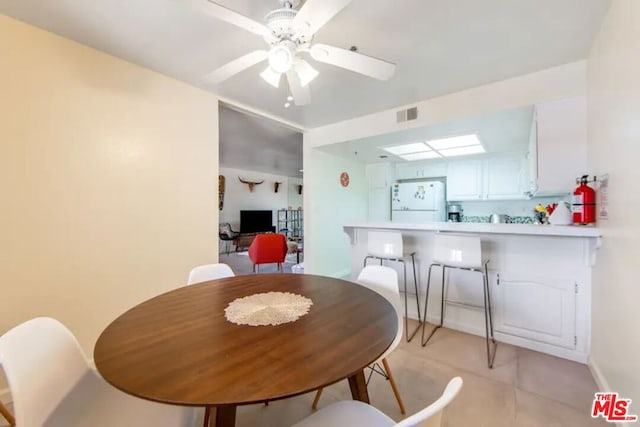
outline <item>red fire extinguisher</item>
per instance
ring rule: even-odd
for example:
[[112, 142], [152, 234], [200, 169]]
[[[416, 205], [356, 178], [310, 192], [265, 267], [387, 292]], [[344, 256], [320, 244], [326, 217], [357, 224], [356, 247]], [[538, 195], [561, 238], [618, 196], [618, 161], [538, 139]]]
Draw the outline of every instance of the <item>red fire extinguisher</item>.
[[596, 213], [595, 190], [587, 185], [588, 181], [588, 175], [584, 175], [579, 179], [575, 180], [580, 183], [573, 193], [573, 204], [572, 208], [573, 216], [573, 224], [588, 224], [596, 222]]

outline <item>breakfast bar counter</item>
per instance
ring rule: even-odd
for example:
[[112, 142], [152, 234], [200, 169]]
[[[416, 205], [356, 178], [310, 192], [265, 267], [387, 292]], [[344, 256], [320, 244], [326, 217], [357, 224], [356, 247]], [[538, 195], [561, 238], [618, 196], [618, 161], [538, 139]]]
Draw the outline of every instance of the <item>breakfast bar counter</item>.
[[[601, 231], [595, 227], [523, 224], [508, 224], [433, 222], [428, 223], [363, 222], [344, 224], [343, 229], [350, 239], [352, 250], [352, 275], [354, 279], [362, 268], [367, 251], [367, 230], [394, 231], [402, 233], [405, 253], [415, 252], [420, 305], [424, 305], [428, 269], [433, 260], [433, 237], [437, 232], [475, 235], [481, 239], [483, 256], [490, 260], [488, 272], [493, 306], [496, 338], [501, 341], [585, 363], [589, 356], [590, 336], [592, 269], [595, 265], [597, 252], [602, 243]], [[483, 311], [467, 305], [482, 306], [483, 292], [478, 273], [448, 268], [445, 278], [448, 299], [458, 301], [462, 304], [446, 304], [444, 323], [446, 327], [484, 336]], [[438, 286], [431, 286], [427, 321], [432, 324], [439, 323], [440, 316], [441, 270], [435, 266], [431, 278]], [[415, 295], [409, 294], [409, 317], [417, 318]], [[384, 262], [397, 269], [402, 284], [403, 272], [400, 263]], [[408, 278], [408, 289], [413, 289], [411, 273]]]
[[598, 228], [589, 226], [557, 225], [548, 225], [504, 223], [497, 224], [489, 223], [451, 222], [404, 223], [392, 222], [368, 222], [366, 223], [357, 223], [344, 225], [345, 232], [349, 233], [349, 229], [365, 228], [368, 229], [380, 229], [408, 231], [435, 231], [469, 233], [481, 233], [526, 235], [549, 236], [576, 237], [593, 237], [598, 238], [602, 235]]

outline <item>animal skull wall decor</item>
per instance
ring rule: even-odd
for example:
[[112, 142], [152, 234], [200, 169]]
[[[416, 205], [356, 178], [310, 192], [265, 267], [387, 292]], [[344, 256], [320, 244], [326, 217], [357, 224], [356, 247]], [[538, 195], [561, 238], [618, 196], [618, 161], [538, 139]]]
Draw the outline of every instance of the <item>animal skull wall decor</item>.
[[263, 184], [264, 180], [257, 182], [259, 181], [252, 182], [254, 181], [248, 181], [241, 179], [243, 178], [238, 177], [240, 181], [241, 182], [248, 185], [250, 192], [253, 192], [255, 185]]

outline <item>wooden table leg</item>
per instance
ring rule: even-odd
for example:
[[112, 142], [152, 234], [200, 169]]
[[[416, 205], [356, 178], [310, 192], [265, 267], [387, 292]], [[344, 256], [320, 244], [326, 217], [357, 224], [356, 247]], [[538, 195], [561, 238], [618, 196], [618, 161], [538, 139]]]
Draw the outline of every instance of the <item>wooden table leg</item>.
[[364, 370], [360, 370], [360, 371], [353, 375], [348, 378], [352, 396], [353, 400], [358, 400], [366, 403], [370, 403], [365, 377]]
[[15, 426], [15, 420], [13, 416], [4, 405], [0, 402], [0, 412], [4, 418], [8, 421], [11, 426]]
[[217, 406], [216, 410], [215, 421], [215, 427], [234, 427], [236, 418], [236, 405], [225, 405], [223, 406]]

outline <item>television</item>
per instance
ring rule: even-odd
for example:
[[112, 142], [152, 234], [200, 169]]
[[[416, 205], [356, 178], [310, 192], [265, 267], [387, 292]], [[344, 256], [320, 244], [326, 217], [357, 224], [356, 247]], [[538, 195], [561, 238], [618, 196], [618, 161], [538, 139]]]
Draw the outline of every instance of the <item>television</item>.
[[270, 232], [274, 231], [272, 220], [273, 215], [271, 210], [240, 210], [240, 233], [244, 234], [249, 233]]

